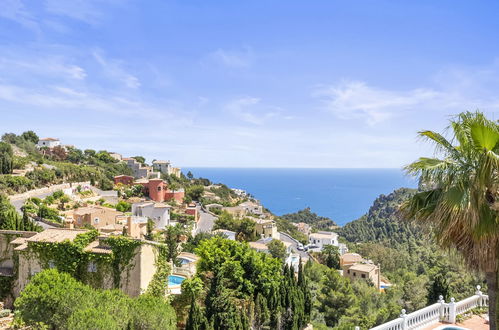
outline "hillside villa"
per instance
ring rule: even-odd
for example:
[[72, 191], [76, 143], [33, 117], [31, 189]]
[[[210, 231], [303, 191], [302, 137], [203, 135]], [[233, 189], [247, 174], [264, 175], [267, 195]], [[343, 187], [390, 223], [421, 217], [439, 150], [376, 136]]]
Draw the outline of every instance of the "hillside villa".
[[376, 265], [369, 260], [364, 259], [360, 254], [354, 253], [347, 253], [340, 256], [340, 267], [342, 268], [342, 272], [343, 276], [352, 280], [362, 280], [370, 282], [378, 289], [382, 289], [381, 280], [380, 267]]
[[176, 167], [171, 166], [171, 165], [170, 161], [159, 160], [155, 160], [152, 164], [153, 165], [153, 169], [160, 172], [164, 174], [171, 175], [176, 177], [180, 177], [181, 173], [181, 169]]
[[49, 137], [47, 138], [42, 138], [38, 140], [37, 146], [40, 148], [53, 148], [57, 146], [60, 146], [60, 140], [56, 138], [53, 138]]
[[339, 245], [338, 238], [338, 234], [331, 232], [324, 231], [320, 231], [316, 233], [311, 233], [309, 236], [309, 244], [312, 245], [317, 246], [317, 250], [322, 251], [323, 247], [326, 245], [332, 245], [337, 246]]
[[159, 172], [154, 172], [152, 167], [148, 166], [146, 166], [136, 160], [136, 159], [128, 157], [129, 158], [123, 158], [122, 160], [126, 162], [127, 166], [132, 170], [134, 178], [159, 178], [160, 174]]
[[[81, 234], [87, 233], [89, 230], [75, 229], [51, 229], [39, 233], [4, 230], [0, 230], [0, 254], [4, 257], [0, 263], [0, 277], [10, 277], [15, 276], [12, 295], [6, 304], [10, 305], [29, 282], [32, 276], [46, 268], [57, 268], [56, 260], [46, 260], [37, 251], [46, 244], [49, 252], [51, 244], [59, 244], [65, 242], [72, 242]], [[116, 279], [110, 266], [91, 260], [99, 260], [98, 255], [113, 255], [113, 248], [105, 241], [109, 236], [104, 235], [98, 237], [84, 248], [85, 252], [93, 255], [82, 270], [86, 275], [82, 277], [83, 281], [94, 287], [105, 289], [113, 289], [117, 285], [120, 290], [132, 297], [140, 295], [146, 291], [157, 270], [156, 259], [159, 255], [158, 248], [161, 244], [156, 242], [136, 239], [137, 244], [133, 255], [128, 263], [120, 267], [119, 282], [115, 283]], [[194, 276], [196, 269], [197, 255], [182, 252], [179, 256], [180, 266], [171, 265], [172, 272], [171, 276], [180, 281], [184, 278]], [[180, 293], [180, 286], [170, 282], [168, 289], [171, 293]]]
[[138, 222], [143, 222], [144, 220], [138, 221], [140, 220], [136, 218], [144, 218], [146, 223], [148, 218], [153, 221], [156, 229], [163, 229], [170, 224], [170, 218], [171, 206], [163, 203], [157, 203], [150, 201], [146, 201], [148, 202], [134, 203], [132, 204], [132, 208], [131, 210], [132, 216], [137, 219], [133, 219]]
[[263, 238], [268, 238], [279, 239], [280, 235], [278, 231], [277, 230], [277, 225], [274, 220], [267, 219], [249, 218], [252, 219], [255, 223], [255, 233], [258, 237]]
[[73, 224], [74, 227], [80, 228], [89, 225], [97, 229], [100, 229], [105, 226], [114, 225], [125, 222], [126, 220], [124, 213], [115, 210], [107, 207], [97, 206], [89, 206], [85, 207], [81, 207], [73, 210], [66, 213], [65, 222], [69, 224]]

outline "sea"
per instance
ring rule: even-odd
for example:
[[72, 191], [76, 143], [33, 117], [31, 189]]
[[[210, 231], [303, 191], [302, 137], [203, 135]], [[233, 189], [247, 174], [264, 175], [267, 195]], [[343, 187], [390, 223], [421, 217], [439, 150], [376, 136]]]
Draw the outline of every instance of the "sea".
[[374, 200], [381, 194], [388, 194], [401, 187], [417, 188], [417, 180], [405, 175], [401, 169], [341, 169], [255, 168], [183, 168], [184, 175], [190, 170], [195, 177], [209, 178], [214, 183], [223, 183], [232, 188], [243, 189], [252, 195], [274, 214], [281, 215], [294, 212], [309, 207], [318, 215], [328, 217], [339, 225], [343, 225], [358, 218], [367, 213]]

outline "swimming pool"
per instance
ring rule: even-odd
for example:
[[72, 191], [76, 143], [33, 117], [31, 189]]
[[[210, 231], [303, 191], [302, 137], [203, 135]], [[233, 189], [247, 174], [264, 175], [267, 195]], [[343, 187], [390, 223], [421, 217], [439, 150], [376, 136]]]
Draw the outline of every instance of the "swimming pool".
[[174, 275], [169, 275], [168, 278], [168, 286], [172, 286], [181, 285], [181, 284], [185, 279], [185, 277]]

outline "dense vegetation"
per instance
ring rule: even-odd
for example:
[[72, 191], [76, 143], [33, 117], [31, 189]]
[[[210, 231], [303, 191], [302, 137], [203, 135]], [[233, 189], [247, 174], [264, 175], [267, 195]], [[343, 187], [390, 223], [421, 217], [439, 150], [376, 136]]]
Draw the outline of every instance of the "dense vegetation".
[[29, 215], [27, 211], [24, 211], [22, 216], [18, 214], [18, 213], [14, 207], [9, 201], [6, 196], [0, 194], [0, 229], [5, 230], [35, 231], [41, 231], [42, 229], [39, 225], [35, 223]]
[[[112, 180], [114, 176], [122, 174], [131, 174], [131, 170], [123, 163], [111, 157], [107, 151], [97, 151], [90, 149], [82, 150], [72, 147], [58, 147], [51, 149], [39, 149], [35, 146], [39, 139], [34, 132], [29, 131], [19, 135], [8, 133], [3, 135], [0, 145], [0, 175], [0, 188], [0, 192], [4, 192], [9, 194], [18, 193], [52, 184], [56, 184], [64, 182], [75, 182], [88, 181], [104, 190], [113, 189]], [[27, 172], [25, 176], [15, 176], [9, 175], [15, 167], [21, 169], [30, 164], [32, 171]], [[12, 148], [17, 148], [22, 156], [15, 156]]]
[[338, 233], [349, 242], [385, 242], [389, 245], [395, 245], [404, 244], [412, 240], [419, 240], [423, 238], [423, 229], [408, 221], [403, 221], [398, 213], [399, 206], [413, 194], [416, 190], [405, 188], [401, 188], [386, 196], [381, 195], [374, 201], [367, 214], [355, 221], [350, 222], [338, 229]]
[[137, 298], [131, 298], [118, 290], [104, 290], [94, 289], [78, 281], [68, 274], [52, 269], [48, 269], [34, 276], [15, 302], [16, 314], [16, 323], [30, 325], [38, 329], [48, 328], [61, 329], [174, 329], [176, 317], [174, 311], [165, 299], [145, 294]]
[[236, 232], [236, 239], [240, 241], [251, 241], [256, 240], [255, 229], [255, 224], [254, 220], [245, 217], [241, 219], [233, 217], [232, 215], [225, 211], [223, 211], [214, 222], [213, 230], [220, 229], [224, 229]]
[[329, 218], [320, 216], [313, 212], [312, 212], [310, 208], [306, 208], [293, 213], [285, 214], [280, 217], [291, 222], [297, 223], [302, 222], [308, 224], [312, 227], [312, 230], [323, 230], [327, 231], [328, 230], [333, 229], [338, 226]]
[[252, 327], [256, 329], [300, 329], [308, 322], [312, 303], [306, 280], [301, 270], [297, 273], [282, 265], [281, 261], [266, 254], [257, 252], [249, 248], [247, 244], [229, 240], [219, 237], [202, 240], [195, 252], [200, 256], [196, 276], [182, 283], [182, 295], [176, 298], [174, 305], [178, 312], [180, 326], [185, 324], [187, 329], [248, 329]]
[[388, 291], [400, 291], [400, 306], [410, 311], [423, 307], [428, 304], [435, 302], [440, 293], [448, 300], [451, 296], [459, 300], [472, 294], [477, 283], [483, 285], [483, 280], [481, 276], [466, 269], [464, 262], [452, 249], [443, 250], [436, 245], [427, 229], [403, 219], [399, 212], [399, 205], [413, 194], [414, 190], [404, 188], [395, 191], [387, 196], [382, 195], [376, 199], [368, 214], [355, 221], [349, 223], [339, 230], [340, 235], [346, 237], [349, 242], [350, 249], [380, 265], [382, 275], [395, 285]]

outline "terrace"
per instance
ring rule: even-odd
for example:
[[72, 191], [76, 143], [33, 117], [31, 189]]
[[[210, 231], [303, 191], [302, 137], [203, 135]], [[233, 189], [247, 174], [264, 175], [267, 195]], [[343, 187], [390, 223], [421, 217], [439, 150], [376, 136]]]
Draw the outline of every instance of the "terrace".
[[[370, 329], [373, 330], [400, 330], [423, 329], [435, 329], [435, 326], [442, 325], [456, 325], [456, 317], [467, 313], [476, 308], [488, 306], [488, 296], [483, 294], [480, 290], [482, 288], [478, 285], [476, 293], [472, 296], [457, 302], [452, 297], [449, 303], [446, 303], [441, 295], [438, 302], [409, 314], [403, 309], [399, 318]], [[474, 322], [481, 322], [475, 318]], [[361, 329], [358, 326], [356, 330]], [[482, 329], [487, 329], [487, 326]]]

